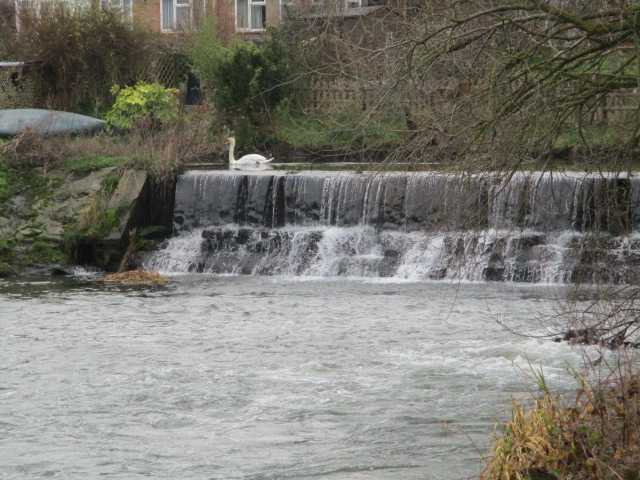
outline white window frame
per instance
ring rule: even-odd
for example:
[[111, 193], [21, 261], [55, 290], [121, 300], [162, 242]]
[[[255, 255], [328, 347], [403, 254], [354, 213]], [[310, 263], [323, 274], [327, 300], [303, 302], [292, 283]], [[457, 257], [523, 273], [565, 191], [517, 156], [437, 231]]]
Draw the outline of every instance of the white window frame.
[[345, 0], [345, 3], [348, 8], [358, 8], [379, 7], [388, 4], [388, 1], [376, 2], [372, 5], [369, 2], [369, 0]]
[[[266, 0], [246, 0], [248, 8], [246, 21], [247, 27], [239, 27], [238, 0], [234, 0], [235, 10], [235, 21], [236, 31], [241, 32], [262, 32], [266, 30]], [[263, 18], [263, 24], [258, 27], [252, 25], [252, 17], [251, 12], [253, 7], [263, 8], [264, 15]]]
[[[160, 25], [162, 33], [172, 33], [184, 31], [185, 27], [189, 28], [194, 26], [194, 10], [197, 5], [204, 10], [206, 0], [160, 0]], [[163, 7], [165, 2], [171, 2], [172, 6], [172, 23], [170, 27], [165, 27], [164, 9]], [[178, 25], [177, 20], [182, 14], [184, 10], [189, 14], [185, 15], [188, 19], [187, 25]]]
[[[90, 5], [90, 2], [85, 0], [14, 0], [14, 5], [16, 13], [16, 27], [19, 32], [20, 28], [19, 12], [23, 9], [32, 9], [37, 15], [41, 15], [43, 8], [45, 9], [54, 6], [67, 3], [72, 4], [79, 4]], [[125, 19], [130, 23], [133, 21], [133, 0], [99, 0], [98, 3], [102, 8], [118, 8], [125, 15]]]

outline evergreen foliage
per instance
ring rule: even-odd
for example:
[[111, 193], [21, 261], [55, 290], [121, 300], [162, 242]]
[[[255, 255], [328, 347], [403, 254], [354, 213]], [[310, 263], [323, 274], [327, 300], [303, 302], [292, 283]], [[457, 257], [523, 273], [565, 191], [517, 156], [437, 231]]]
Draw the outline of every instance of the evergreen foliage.
[[229, 45], [224, 46], [216, 33], [214, 24], [209, 21], [200, 31], [193, 36], [190, 54], [205, 95], [215, 108], [220, 116], [220, 120], [234, 131], [239, 143], [256, 147], [269, 143], [274, 134], [274, 111], [285, 106], [292, 93], [291, 82], [295, 74], [295, 67], [288, 48], [277, 30], [270, 30], [268, 37], [258, 42], [243, 42], [233, 38]]

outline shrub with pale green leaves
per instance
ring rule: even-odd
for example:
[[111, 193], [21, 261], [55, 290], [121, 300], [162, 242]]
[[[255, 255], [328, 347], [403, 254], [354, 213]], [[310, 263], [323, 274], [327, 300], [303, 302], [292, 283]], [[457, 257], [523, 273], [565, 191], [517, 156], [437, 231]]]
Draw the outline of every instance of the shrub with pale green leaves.
[[155, 129], [174, 122], [180, 120], [184, 115], [180, 107], [179, 93], [178, 89], [166, 88], [158, 84], [150, 84], [140, 81], [133, 87], [121, 88], [115, 84], [110, 91], [117, 97], [115, 103], [105, 116], [108, 128], [112, 127], [129, 128], [136, 126], [149, 127]]

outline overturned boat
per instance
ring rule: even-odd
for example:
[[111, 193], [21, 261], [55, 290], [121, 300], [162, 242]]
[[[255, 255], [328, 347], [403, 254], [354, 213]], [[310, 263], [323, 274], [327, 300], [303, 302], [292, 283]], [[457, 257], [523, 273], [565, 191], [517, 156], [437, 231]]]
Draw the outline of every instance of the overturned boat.
[[73, 134], [94, 133], [102, 130], [106, 123], [106, 121], [83, 115], [68, 112], [40, 109], [9, 109], [5, 110], [0, 110], [0, 136], [16, 136], [22, 129], [29, 128], [37, 133], [45, 135], [58, 135]]

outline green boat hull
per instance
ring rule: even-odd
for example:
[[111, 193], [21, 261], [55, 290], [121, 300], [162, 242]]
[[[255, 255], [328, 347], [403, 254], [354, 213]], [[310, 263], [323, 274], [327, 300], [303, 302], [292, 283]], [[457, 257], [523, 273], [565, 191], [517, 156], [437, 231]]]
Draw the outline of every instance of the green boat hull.
[[29, 128], [38, 133], [44, 135], [61, 135], [72, 134], [95, 133], [104, 129], [106, 122], [102, 120], [87, 116], [73, 113], [58, 111], [39, 109], [10, 109], [6, 110], [0, 110], [0, 136], [16, 136], [22, 129]]

